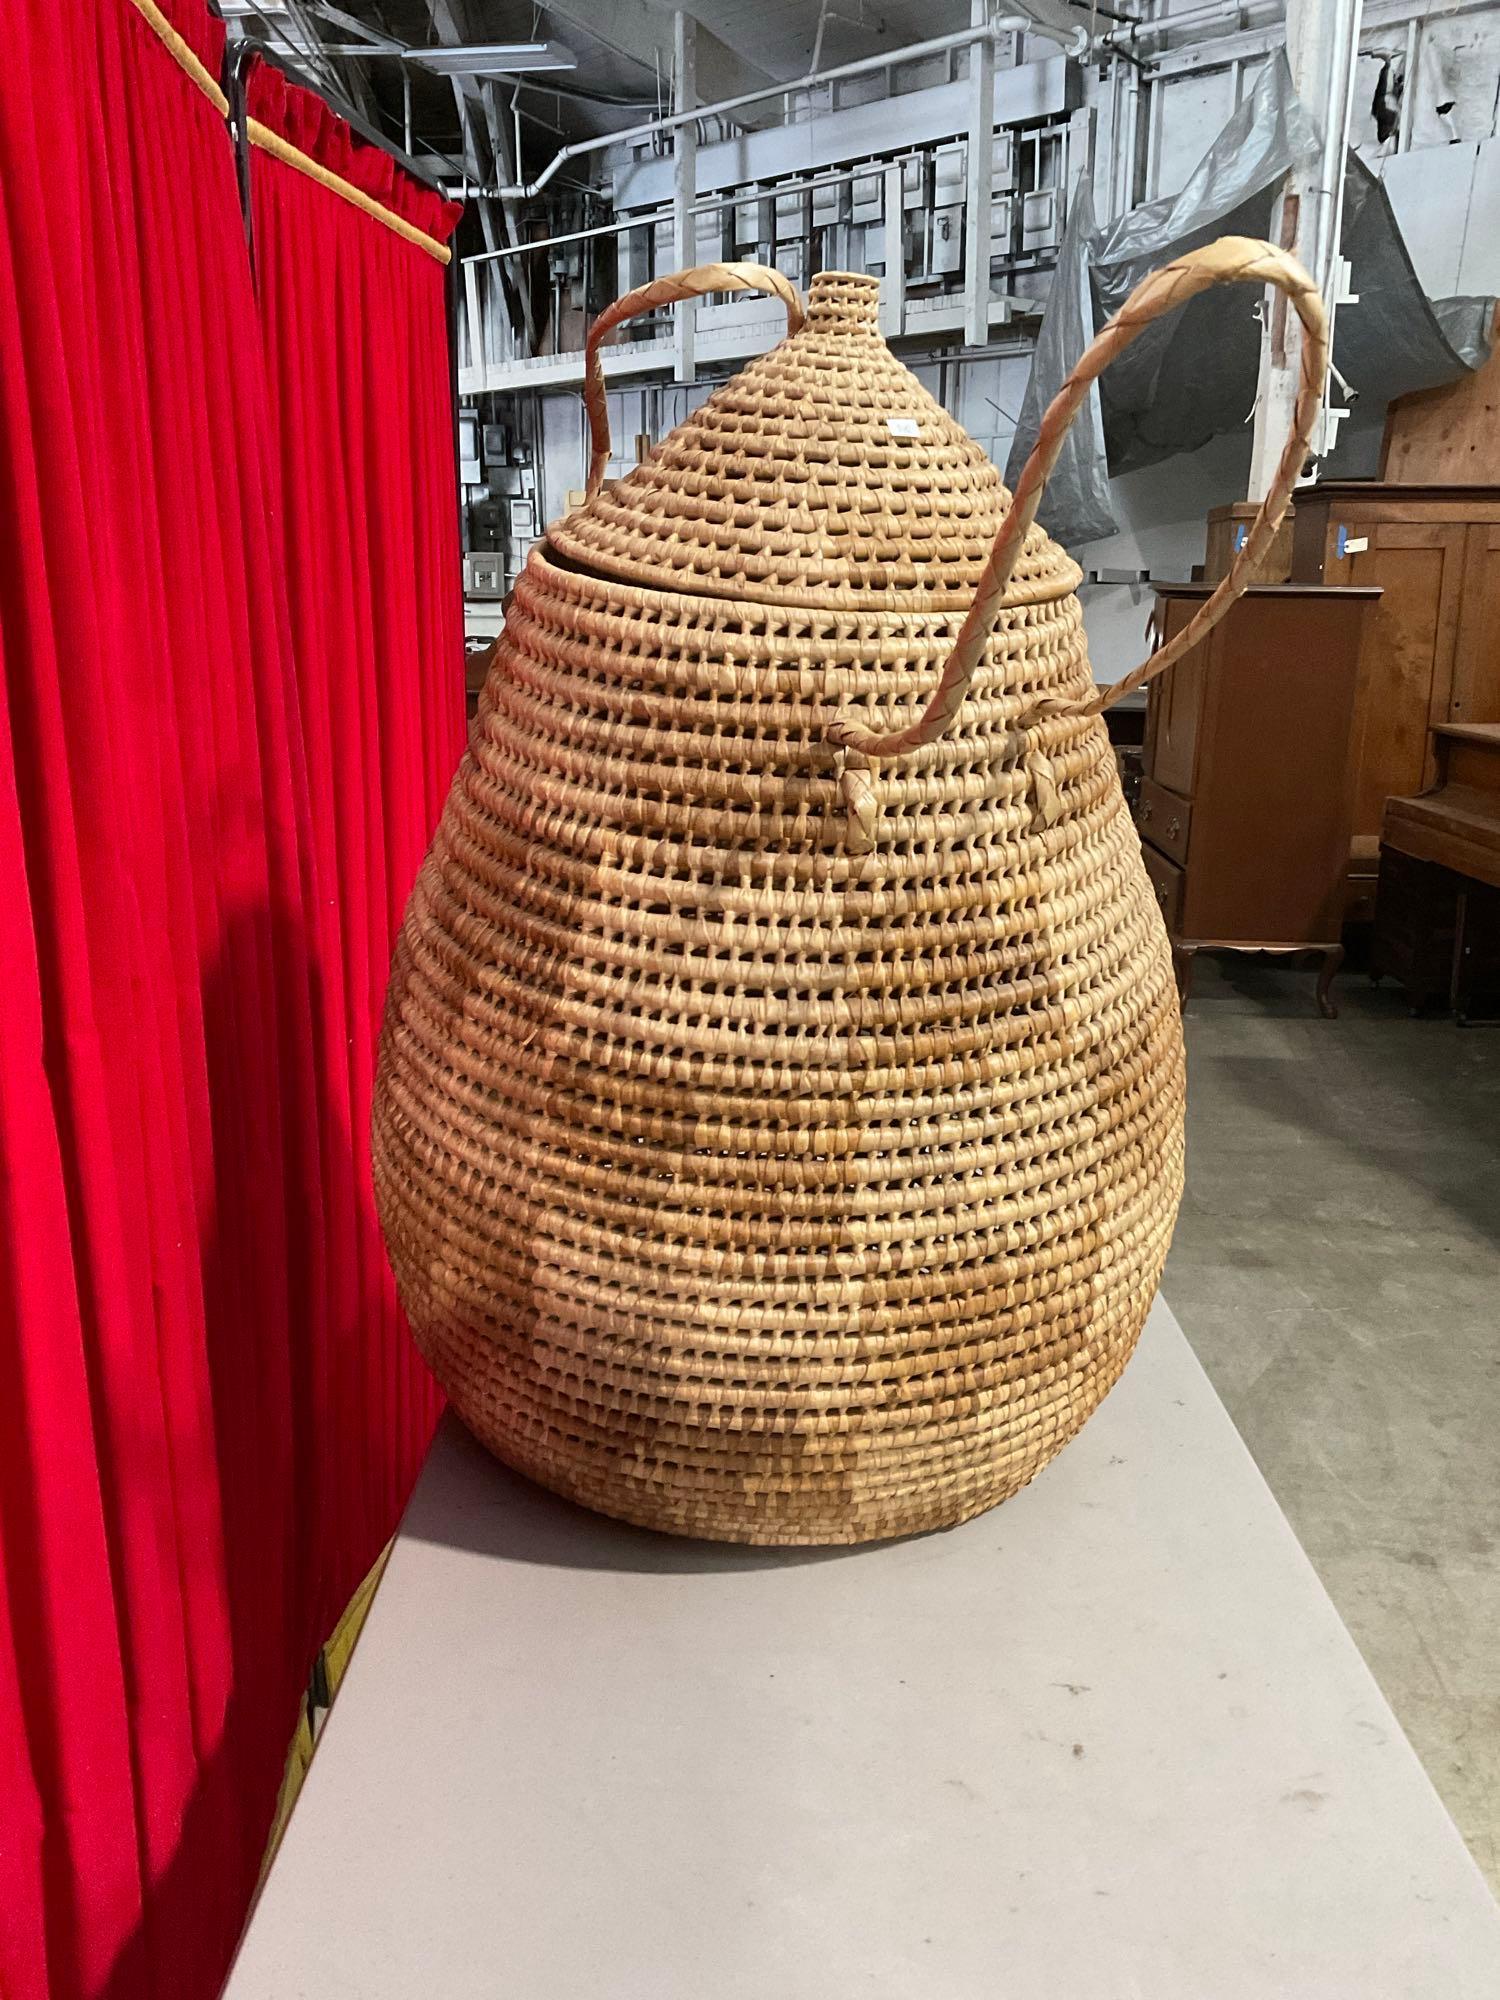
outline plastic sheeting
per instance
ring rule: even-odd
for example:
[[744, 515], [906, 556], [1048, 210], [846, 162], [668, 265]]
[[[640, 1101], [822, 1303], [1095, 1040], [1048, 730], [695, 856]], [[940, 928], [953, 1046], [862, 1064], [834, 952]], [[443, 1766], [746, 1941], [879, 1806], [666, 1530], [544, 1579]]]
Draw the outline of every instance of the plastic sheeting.
[[[1059, 250], [1059, 256], [1008, 461], [1006, 478], [1012, 489], [1037, 436], [1043, 411], [1094, 334], [1095, 313], [1090, 274], [1091, 245], [1096, 232], [1091, 186], [1086, 174], [1076, 184]], [[1100, 391], [1096, 382], [1067, 433], [1041, 509], [1050, 526], [1061, 503], [1065, 527], [1051, 529], [1061, 540], [1077, 542], [1101, 538], [1115, 532], [1117, 523], [1111, 509]]]
[[1394, 396], [1441, 385], [1482, 364], [1489, 351], [1486, 333], [1494, 300], [1456, 297], [1433, 304], [1423, 292], [1382, 181], [1352, 152], [1346, 168], [1342, 249], [1351, 266], [1358, 304], [1340, 308], [1335, 321], [1335, 361], [1352, 388], [1371, 403], [1386, 403]]
[[[1284, 54], [1266, 68], [1183, 189], [1097, 228], [1086, 177], [1076, 187], [1005, 477], [1013, 487], [1037, 437], [1043, 412], [1094, 333], [1153, 269], [1223, 234], [1268, 237], [1277, 188], [1288, 171], [1316, 151], [1316, 133], [1295, 95]], [[1216, 289], [1144, 331], [1101, 378], [1074, 424], [1040, 511], [1047, 529], [1064, 544], [1100, 539], [1118, 529], [1109, 494], [1109, 478], [1154, 463], [1244, 425], [1252, 409], [1258, 380], [1263, 293], [1244, 286]], [[1335, 363], [1354, 391], [1374, 403], [1454, 379], [1484, 359], [1491, 301], [1453, 299], [1435, 308], [1422, 292], [1383, 186], [1356, 155], [1348, 155], [1343, 241], [1359, 303], [1342, 309], [1336, 320]]]

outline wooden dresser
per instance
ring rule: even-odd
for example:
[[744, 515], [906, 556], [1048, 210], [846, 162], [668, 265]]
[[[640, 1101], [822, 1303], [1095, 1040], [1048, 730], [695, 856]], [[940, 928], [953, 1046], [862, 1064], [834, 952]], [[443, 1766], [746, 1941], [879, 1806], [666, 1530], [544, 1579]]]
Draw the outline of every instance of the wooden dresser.
[[1436, 996], [1445, 998], [1460, 1022], [1469, 1018], [1475, 994], [1500, 994], [1500, 723], [1440, 725], [1433, 733], [1438, 782], [1432, 790], [1415, 797], [1390, 799], [1384, 814], [1372, 972], [1393, 975], [1404, 984], [1414, 1012]]
[[1429, 486], [1358, 482], [1331, 482], [1298, 491], [1291, 575], [1299, 581], [1380, 587], [1384, 593], [1366, 634], [1351, 740], [1352, 777], [1348, 917], [1367, 920], [1373, 913], [1373, 893], [1382, 817], [1387, 797], [1417, 794], [1436, 778], [1431, 731], [1440, 724], [1500, 721], [1500, 489], [1493, 486]]
[[[1331, 1016], [1330, 982], [1339, 964], [1349, 843], [1348, 745], [1358, 679], [1362, 628], [1380, 593], [1374, 589], [1253, 585], [1208, 638], [1150, 686], [1142, 781], [1136, 811], [1147, 867], [1169, 931], [1184, 999], [1194, 953], [1202, 947], [1321, 952], [1318, 1005]], [[1157, 617], [1164, 640], [1179, 632], [1213, 588], [1205, 583], [1159, 587]]]

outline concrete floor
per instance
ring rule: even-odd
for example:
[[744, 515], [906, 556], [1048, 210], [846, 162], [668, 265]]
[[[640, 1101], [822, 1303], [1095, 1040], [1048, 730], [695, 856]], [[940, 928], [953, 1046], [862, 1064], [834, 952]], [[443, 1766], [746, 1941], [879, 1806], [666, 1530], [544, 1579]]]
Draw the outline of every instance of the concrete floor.
[[1313, 972], [1239, 955], [1199, 958], [1189, 1012], [1188, 1187], [1162, 1289], [1492, 1886], [1500, 1893], [1500, 1026], [1460, 1029], [1444, 1018], [1410, 1020], [1398, 992], [1349, 973], [1337, 983], [1342, 1019], [1325, 1023], [1313, 1010]]

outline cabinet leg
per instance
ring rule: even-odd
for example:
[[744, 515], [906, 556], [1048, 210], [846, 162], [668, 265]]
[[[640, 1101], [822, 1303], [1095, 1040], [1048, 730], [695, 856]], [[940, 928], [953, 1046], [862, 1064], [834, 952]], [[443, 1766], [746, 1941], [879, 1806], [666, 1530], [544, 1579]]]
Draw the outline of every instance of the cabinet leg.
[[1194, 947], [1173, 944], [1172, 957], [1180, 1011], [1186, 1008], [1190, 995], [1193, 967], [1197, 951]]
[[1466, 1025], [1468, 1012], [1468, 982], [1466, 976], [1469, 951], [1466, 940], [1468, 897], [1467, 890], [1460, 890], [1457, 900], [1454, 943], [1450, 976], [1449, 1004], [1458, 1025]]
[[1338, 1019], [1338, 1009], [1332, 997], [1332, 983], [1344, 960], [1345, 954], [1344, 947], [1340, 944], [1331, 947], [1324, 953], [1316, 988], [1317, 1005], [1322, 1016], [1327, 1019]]

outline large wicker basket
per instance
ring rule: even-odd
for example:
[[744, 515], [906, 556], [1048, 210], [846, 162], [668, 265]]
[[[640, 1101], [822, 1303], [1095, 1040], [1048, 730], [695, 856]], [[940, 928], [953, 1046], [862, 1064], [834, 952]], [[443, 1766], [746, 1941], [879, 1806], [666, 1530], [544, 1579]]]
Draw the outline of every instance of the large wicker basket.
[[[1174, 658], [1237, 593], [1283, 513], [1322, 380], [1321, 315], [1310, 281], [1278, 251], [1238, 239], [1173, 265], [1143, 286], [1059, 396], [1013, 503], [989, 461], [879, 339], [875, 280], [833, 273], [814, 279], [807, 316], [786, 280], [757, 266], [713, 266], [644, 288], [605, 313], [590, 335], [587, 399], [596, 447], [588, 498], [533, 551], [510, 602], [471, 740], [408, 910], [392, 973], [373, 1123], [376, 1184], [393, 1267], [420, 1346], [465, 1422], [506, 1461], [588, 1506], [664, 1530], [753, 1543], [842, 1543], [952, 1524], [1014, 1493], [1076, 1432], [1124, 1368], [1154, 1294], [1178, 1203], [1183, 1167], [1183, 1047], [1167, 943], [1119, 785], [1087, 662], [1073, 562], [1031, 523], [1067, 421], [1105, 361], [1148, 318], [1226, 276], [1282, 285], [1307, 326], [1296, 439], [1236, 571], [1190, 631], [1125, 685]], [[602, 485], [609, 444], [598, 346], [623, 317], [697, 291], [774, 290], [788, 305], [790, 337], [719, 390], [626, 479]]]

